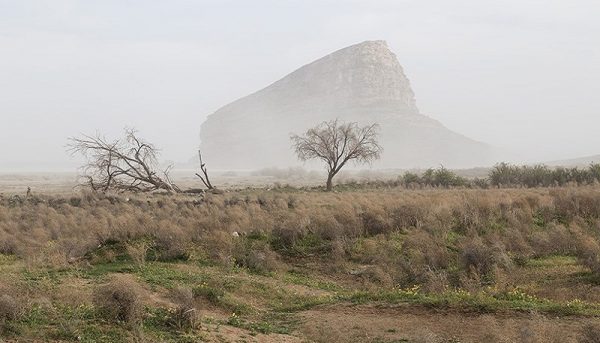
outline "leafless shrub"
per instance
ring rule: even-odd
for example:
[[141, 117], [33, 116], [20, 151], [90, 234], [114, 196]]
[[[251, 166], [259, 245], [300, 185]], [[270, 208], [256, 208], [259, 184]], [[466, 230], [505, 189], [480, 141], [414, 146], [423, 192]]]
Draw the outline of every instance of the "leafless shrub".
[[154, 233], [154, 244], [153, 249], [157, 259], [163, 261], [175, 260], [178, 259], [183, 260], [187, 259], [190, 248], [190, 239], [189, 234], [176, 225], [166, 220], [162, 220], [159, 224], [160, 229]]
[[365, 277], [369, 281], [376, 283], [377, 287], [390, 287], [394, 285], [394, 281], [390, 274], [386, 271], [380, 266], [375, 265], [369, 267], [362, 273], [360, 275]]
[[419, 228], [422, 226], [426, 212], [425, 208], [420, 204], [402, 204], [402, 205], [392, 210], [390, 215], [392, 219], [394, 226], [398, 228]]
[[128, 255], [137, 266], [142, 267], [146, 262], [146, 258], [149, 250], [153, 245], [153, 243], [143, 240], [142, 241], [132, 242], [125, 244], [125, 248]]
[[368, 235], [372, 236], [380, 234], [387, 234], [391, 232], [392, 228], [389, 218], [384, 211], [380, 210], [379, 211], [369, 208], [364, 211], [361, 215], [365, 232]]
[[198, 312], [194, 304], [194, 298], [192, 290], [190, 288], [182, 287], [176, 287], [171, 292], [171, 298], [176, 305], [176, 308], [171, 311], [172, 323], [175, 328], [179, 330], [195, 329], [200, 325]]
[[377, 240], [373, 238], [366, 238], [355, 241], [350, 250], [350, 256], [352, 260], [362, 263], [371, 264], [375, 263], [382, 254], [380, 247]]
[[448, 289], [450, 282], [448, 278], [448, 274], [445, 270], [435, 271], [431, 269], [427, 269], [422, 276], [423, 280], [421, 282], [423, 291], [429, 293], [443, 293]]
[[572, 255], [577, 254], [578, 249], [580, 248], [580, 240], [577, 236], [582, 236], [575, 233], [575, 228], [570, 229], [561, 224], [550, 223], [544, 231], [531, 233], [531, 243], [532, 247], [538, 256], [559, 255]]
[[0, 325], [8, 321], [16, 320], [22, 313], [22, 307], [17, 299], [15, 299], [12, 295], [6, 294], [0, 295]]
[[17, 240], [13, 235], [5, 233], [2, 233], [0, 237], [0, 253], [3, 254], [9, 255], [16, 254], [18, 251], [18, 242]]
[[318, 235], [322, 238], [328, 240], [334, 240], [340, 238], [344, 235], [344, 229], [341, 224], [337, 221], [333, 215], [329, 214], [324, 214], [318, 213], [310, 217], [310, 223], [308, 229]]
[[480, 238], [474, 238], [463, 243], [462, 250], [460, 257], [460, 261], [462, 269], [467, 272], [481, 278], [484, 283], [492, 283], [495, 277], [496, 268], [508, 268], [511, 264], [510, 258], [506, 254], [503, 247], [499, 244], [489, 245], [484, 244]]
[[204, 235], [201, 243], [203, 248], [206, 253], [209, 260], [226, 265], [231, 265], [233, 262], [233, 253], [235, 245], [234, 239], [230, 233], [224, 231], [217, 230], [208, 232]]
[[104, 314], [107, 319], [121, 321], [132, 325], [136, 325], [141, 321], [143, 314], [143, 307], [141, 299], [141, 289], [138, 283], [130, 277], [126, 275], [114, 275], [108, 283], [97, 288], [94, 295], [94, 303], [100, 310]]
[[275, 243], [277, 245], [283, 249], [291, 249], [299, 239], [305, 236], [308, 232], [309, 219], [305, 217], [297, 215], [293, 215], [285, 218], [280, 222], [275, 224], [275, 226], [272, 231]]
[[267, 273], [279, 270], [282, 266], [280, 262], [277, 253], [271, 250], [270, 246], [267, 241], [243, 238], [239, 238], [234, 251], [234, 256], [236, 263], [240, 266], [246, 267], [255, 272], [260, 273]]
[[427, 282], [430, 277], [438, 271], [442, 271], [448, 267], [450, 257], [444, 242], [428, 233], [420, 230], [415, 230], [406, 239], [402, 245], [402, 259], [399, 266], [403, 273], [405, 278], [404, 283], [408, 284], [421, 283]]
[[600, 273], [600, 244], [589, 236], [581, 236], [579, 239], [579, 245], [578, 243], [577, 253], [580, 263], [590, 269], [595, 273]]

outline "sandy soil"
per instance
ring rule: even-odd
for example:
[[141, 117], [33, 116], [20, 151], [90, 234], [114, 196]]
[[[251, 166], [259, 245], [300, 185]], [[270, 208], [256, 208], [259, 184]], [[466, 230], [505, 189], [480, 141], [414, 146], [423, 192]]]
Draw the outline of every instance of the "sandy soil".
[[598, 324], [600, 319], [592, 318], [578, 318], [574, 317], [564, 318], [549, 317], [531, 313], [487, 314], [437, 311], [420, 307], [396, 306], [377, 307], [372, 305], [356, 306], [349, 305], [345, 306], [336, 305], [318, 308], [302, 313], [303, 323], [301, 330], [303, 335], [318, 342], [362, 342], [366, 341], [395, 342], [524, 342], [581, 342], [582, 332], [587, 325], [594, 323]]

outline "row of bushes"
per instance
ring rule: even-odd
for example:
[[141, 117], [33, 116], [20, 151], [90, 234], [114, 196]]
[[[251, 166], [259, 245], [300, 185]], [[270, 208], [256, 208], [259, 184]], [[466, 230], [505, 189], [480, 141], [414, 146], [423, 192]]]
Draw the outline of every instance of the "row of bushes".
[[442, 166], [436, 169], [431, 168], [420, 174], [412, 172], [407, 172], [399, 177], [396, 183], [408, 187], [441, 187], [445, 188], [458, 187], [470, 188], [509, 187], [522, 187], [526, 188], [563, 186], [570, 185], [589, 185], [600, 182], [600, 164], [592, 164], [586, 168], [571, 167], [573, 168], [560, 167], [552, 168], [545, 165], [521, 166], [504, 163], [499, 163], [490, 170], [487, 178], [469, 178], [463, 177]]
[[458, 175], [452, 171], [442, 166], [436, 169], [431, 168], [427, 170], [420, 175], [412, 172], [407, 172], [403, 175], [399, 177], [399, 180], [404, 186], [409, 187], [417, 185], [421, 186], [438, 187], [442, 187], [446, 188], [453, 187], [472, 187], [476, 181], [465, 178]]
[[493, 168], [489, 174], [489, 183], [493, 186], [501, 187], [506, 186], [511, 187], [518, 186], [531, 188], [536, 187], [564, 186], [568, 184], [586, 185], [600, 182], [600, 164], [592, 164], [586, 168], [579, 168], [575, 167], [571, 168], [560, 167], [552, 168], [544, 165], [524, 166], [513, 165], [506, 163], [500, 163]]

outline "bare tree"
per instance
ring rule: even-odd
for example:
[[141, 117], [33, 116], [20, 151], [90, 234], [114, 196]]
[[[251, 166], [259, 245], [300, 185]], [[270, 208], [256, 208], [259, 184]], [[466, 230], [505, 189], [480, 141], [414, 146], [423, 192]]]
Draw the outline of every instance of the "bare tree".
[[382, 149], [377, 140], [378, 132], [378, 125], [374, 124], [361, 127], [356, 122], [348, 123], [339, 123], [337, 119], [332, 121], [324, 122], [315, 127], [308, 130], [303, 136], [293, 135], [291, 137], [293, 147], [299, 159], [303, 161], [311, 159], [318, 159], [324, 161], [327, 165], [327, 170], [328, 174], [327, 178], [326, 187], [327, 191], [331, 191], [333, 186], [332, 182], [335, 175], [350, 161], [361, 164], [364, 163], [370, 163], [379, 158]]
[[105, 191], [109, 190], [143, 192], [158, 190], [165, 190], [175, 192], [181, 191], [171, 180], [169, 174], [171, 165], [161, 172], [161, 177], [157, 171], [157, 160], [158, 150], [151, 144], [137, 137], [137, 132], [132, 129], [125, 129], [125, 138], [110, 141], [100, 135], [92, 136], [85, 135], [71, 138], [68, 147], [73, 154], [80, 153], [88, 160], [83, 168], [85, 182], [82, 183], [98, 191]]
[[199, 173], [194, 174], [199, 177], [203, 183], [209, 190], [213, 190], [214, 186], [210, 182], [207, 170], [206, 165], [203, 161], [201, 152], [202, 151], [198, 150], [199, 159], [200, 163], [200, 168], [203, 174], [203, 176]]

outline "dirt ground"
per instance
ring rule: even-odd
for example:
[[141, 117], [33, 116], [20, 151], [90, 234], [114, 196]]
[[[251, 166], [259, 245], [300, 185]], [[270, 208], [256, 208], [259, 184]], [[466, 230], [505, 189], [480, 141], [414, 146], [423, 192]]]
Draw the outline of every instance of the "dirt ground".
[[593, 338], [598, 332], [586, 332], [586, 327], [591, 324], [598, 324], [600, 319], [571, 317], [567, 318], [548, 317], [534, 313], [521, 313], [489, 314], [448, 312], [411, 306], [380, 307], [371, 305], [351, 305], [343, 306], [338, 305], [318, 308], [302, 313], [302, 334], [317, 342], [421, 342], [425, 343], [450, 342], [600, 342], [600, 336]]

